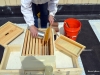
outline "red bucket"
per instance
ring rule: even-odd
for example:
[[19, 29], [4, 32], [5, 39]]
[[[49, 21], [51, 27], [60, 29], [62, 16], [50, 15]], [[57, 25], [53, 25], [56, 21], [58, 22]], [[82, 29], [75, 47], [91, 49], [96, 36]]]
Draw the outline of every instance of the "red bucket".
[[81, 28], [81, 24], [82, 25], [80, 21], [76, 19], [72, 18], [69, 18], [64, 21], [64, 26], [65, 36], [66, 36], [73, 40], [76, 40], [78, 35]]

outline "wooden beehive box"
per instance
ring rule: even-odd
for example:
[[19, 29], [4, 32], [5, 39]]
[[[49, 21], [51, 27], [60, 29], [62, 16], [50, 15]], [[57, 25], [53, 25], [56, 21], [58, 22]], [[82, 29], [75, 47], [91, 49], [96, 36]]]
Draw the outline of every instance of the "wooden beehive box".
[[21, 28], [17, 26], [11, 22], [8, 21], [8, 22], [1, 26], [0, 29], [0, 44], [3, 45], [7, 45], [9, 43], [21, 34], [24, 30]]
[[[53, 65], [51, 66], [55, 66], [55, 62], [54, 49], [53, 45], [54, 43], [53, 44], [54, 39], [53, 38], [53, 34], [51, 30], [51, 35], [49, 41], [44, 45], [42, 45], [42, 43], [43, 39], [39, 38], [33, 38], [32, 35], [31, 35], [29, 30], [26, 30], [26, 33], [23, 46], [21, 59], [23, 68], [25, 70], [43, 70], [44, 68], [43, 67], [48, 64]], [[29, 63], [29, 65], [26, 64]]]

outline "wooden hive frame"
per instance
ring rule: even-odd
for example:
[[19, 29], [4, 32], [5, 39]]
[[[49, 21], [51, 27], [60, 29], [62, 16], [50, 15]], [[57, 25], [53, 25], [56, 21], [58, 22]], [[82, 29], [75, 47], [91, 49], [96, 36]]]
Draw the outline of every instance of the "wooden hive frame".
[[[53, 43], [52, 40], [53, 42], [52, 35], [48, 42], [43, 45], [43, 43], [42, 45], [43, 39], [41, 38], [33, 38], [29, 30], [26, 30], [26, 32], [23, 46], [22, 52], [22, 56], [30, 56], [34, 55], [32, 56], [41, 55], [54, 55]], [[50, 46], [50, 47], [49, 48], [49, 46]]]
[[[16, 52], [17, 50], [17, 52], [21, 50], [21, 47], [17, 45], [15, 46], [16, 45], [12, 46], [7, 46], [5, 47], [5, 51], [3, 56], [2, 61], [0, 65], [0, 75], [5, 75], [6, 74], [11, 75], [9, 74], [13, 75], [17, 74], [15, 75], [22, 75], [26, 74], [29, 75], [31, 73], [32, 74], [43, 75], [44, 74], [44, 70], [43, 69], [41, 70], [37, 69], [37, 70], [32, 69], [34, 70], [29, 70], [19, 69], [13, 70], [15, 69], [5, 69], [8, 61], [9, 56], [12, 51]], [[54, 68], [54, 72], [53, 70], [54, 75], [67, 75], [65, 74], [70, 75], [81, 75], [82, 70], [79, 66], [77, 59], [72, 57], [73, 65], [75, 67], [71, 68], [68, 68], [64, 69], [66, 68], [59, 69], [55, 67]], [[56, 51], [55, 48], [54, 49], [54, 55], [52, 56], [54, 56]], [[56, 46], [54, 44], [52, 45], [53, 47]], [[54, 40], [53, 37], [52, 35], [52, 40]], [[44, 55], [43, 55], [44, 58], [46, 56]], [[48, 56], [50, 55], [45, 55], [47, 56]], [[37, 59], [39, 59], [38, 57]]]
[[[47, 66], [47, 63], [53, 66], [54, 68], [55, 66], [55, 60], [54, 51], [53, 42], [54, 40], [52, 31], [51, 30], [51, 35], [49, 41], [43, 45], [43, 43], [42, 45], [43, 39], [39, 38], [32, 38], [32, 37], [29, 30], [26, 30], [26, 33], [23, 46], [21, 60], [23, 67], [25, 70], [29, 69], [29, 68], [33, 70], [34, 69], [36, 69], [36, 66], [37, 65], [39, 65], [42, 66], [43, 67], [44, 64], [45, 67], [46, 64]], [[41, 70], [40, 69], [41, 68], [42, 71], [44, 68], [43, 68], [39, 67], [38, 69], [37, 67], [37, 70]], [[31, 66], [34, 62], [34, 68], [30, 68], [33, 66]], [[29, 63], [31, 64], [27, 66], [26, 62]], [[33, 60], [32, 63], [26, 61], [30, 61]], [[41, 65], [40, 64], [40, 62], [43, 63], [43, 64], [43, 65], [41, 64]], [[24, 60], [25, 62], [26, 63], [23, 62]], [[37, 61], [38, 59], [39, 61]], [[37, 64], [38, 62], [39, 64]]]

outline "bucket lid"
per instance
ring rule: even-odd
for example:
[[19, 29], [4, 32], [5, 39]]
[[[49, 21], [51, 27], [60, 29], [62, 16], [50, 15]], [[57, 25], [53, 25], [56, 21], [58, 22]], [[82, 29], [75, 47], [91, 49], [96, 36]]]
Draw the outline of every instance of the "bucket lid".
[[21, 34], [24, 30], [16, 25], [9, 21], [8, 22], [1, 26], [0, 29], [0, 44], [3, 45], [3, 46], [8, 44], [9, 43]]
[[70, 56], [77, 57], [81, 54], [81, 53], [86, 47], [83, 45], [73, 40], [69, 39], [70, 38], [63, 36], [65, 35], [60, 35], [55, 41], [55, 45], [58, 50]]

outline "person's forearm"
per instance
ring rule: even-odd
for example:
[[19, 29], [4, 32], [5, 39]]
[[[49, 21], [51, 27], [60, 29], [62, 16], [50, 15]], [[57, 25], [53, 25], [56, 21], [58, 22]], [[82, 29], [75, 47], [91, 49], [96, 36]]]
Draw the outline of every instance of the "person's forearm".
[[32, 6], [32, 1], [30, 0], [29, 1], [25, 0], [21, 0], [21, 11], [23, 15], [26, 22], [29, 26], [34, 25], [34, 21], [32, 9], [31, 4]]

